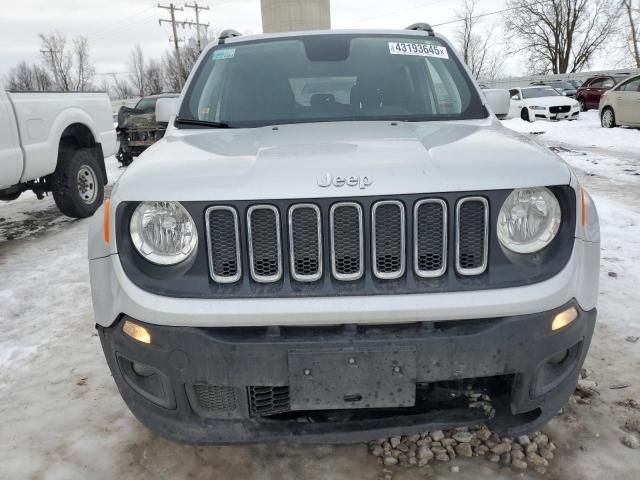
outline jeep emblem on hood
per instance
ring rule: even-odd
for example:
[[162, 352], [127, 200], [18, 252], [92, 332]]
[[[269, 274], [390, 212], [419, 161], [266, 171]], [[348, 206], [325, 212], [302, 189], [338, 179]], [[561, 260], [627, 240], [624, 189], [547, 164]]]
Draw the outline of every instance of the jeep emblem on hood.
[[364, 189], [373, 184], [373, 180], [372, 177], [368, 175], [354, 176], [356, 175], [342, 176], [332, 176], [329, 172], [317, 178], [317, 183], [319, 187], [328, 187], [332, 185], [336, 187], [348, 186], [351, 187], [359, 187], [360, 189]]

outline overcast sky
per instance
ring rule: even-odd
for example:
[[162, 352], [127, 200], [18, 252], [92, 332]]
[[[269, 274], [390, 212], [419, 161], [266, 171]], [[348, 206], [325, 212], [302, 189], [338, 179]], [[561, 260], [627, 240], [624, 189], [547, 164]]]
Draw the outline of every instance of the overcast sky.
[[[168, 11], [159, 9], [156, 1], [142, 0], [0, 0], [0, 79], [19, 61], [41, 61], [39, 32], [63, 31], [69, 38], [84, 34], [89, 40], [91, 56], [96, 69], [98, 84], [101, 75], [127, 71], [127, 57], [133, 45], [140, 44], [148, 58], [158, 57], [168, 48], [171, 29], [169, 24], [158, 25], [158, 18], [168, 18]], [[401, 28], [418, 21], [436, 24], [456, 19], [464, 0], [331, 0], [332, 28]], [[210, 6], [212, 10], [202, 12], [200, 22], [210, 22], [212, 29], [233, 28], [242, 32], [261, 33], [260, 0], [201, 0], [201, 4]], [[505, 0], [478, 0], [478, 13], [484, 13], [502, 9]], [[507, 74], [520, 74], [523, 66], [519, 60], [511, 58], [506, 65]], [[489, 30], [501, 22], [500, 14], [483, 18], [482, 27]], [[451, 38], [459, 24], [453, 24], [437, 29]], [[193, 9], [177, 13], [179, 20], [194, 20]], [[193, 35], [193, 31], [179, 29], [179, 37]], [[494, 35], [496, 43], [502, 41], [500, 36]]]

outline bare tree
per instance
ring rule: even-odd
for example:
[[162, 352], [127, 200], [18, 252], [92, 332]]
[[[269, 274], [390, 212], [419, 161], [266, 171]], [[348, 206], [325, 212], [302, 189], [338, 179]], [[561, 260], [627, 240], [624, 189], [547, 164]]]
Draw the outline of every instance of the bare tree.
[[143, 96], [147, 94], [146, 89], [146, 68], [144, 56], [141, 46], [138, 44], [134, 46], [129, 55], [129, 59], [128, 64], [132, 79], [133, 84], [139, 96]]
[[170, 92], [179, 92], [183, 83], [183, 73], [180, 68], [180, 65], [176, 58], [176, 55], [174, 51], [166, 51], [162, 59], [163, 66], [165, 85]]
[[457, 44], [464, 61], [475, 78], [496, 78], [500, 73], [503, 64], [501, 52], [497, 48], [492, 40], [492, 35], [489, 31], [479, 32], [479, 20], [477, 16], [476, 5], [476, 0], [464, 0], [463, 10], [458, 13], [463, 22], [462, 25], [456, 33]]
[[114, 73], [113, 80], [111, 89], [112, 97], [116, 99], [122, 99], [131, 98], [135, 96], [134, 90], [130, 83], [126, 78], [120, 79]]
[[159, 94], [163, 92], [164, 81], [161, 63], [157, 60], [151, 59], [148, 63], [145, 70], [145, 91], [150, 95]]
[[633, 0], [622, 0], [622, 7], [624, 11], [625, 19], [627, 23], [628, 29], [625, 36], [625, 44], [629, 49], [632, 55], [634, 61], [637, 68], [640, 68], [640, 0], [638, 2], [636, 6], [633, 5]]
[[73, 39], [73, 57], [75, 60], [75, 91], [85, 91], [90, 89], [90, 83], [95, 73], [95, 68], [91, 65], [89, 55], [89, 49], [87, 37], [80, 36]]
[[69, 45], [66, 36], [59, 32], [54, 32], [47, 34], [40, 34], [41, 50], [46, 67], [52, 76], [55, 89], [61, 91], [85, 91], [91, 89], [91, 81], [96, 71], [90, 62], [89, 47], [87, 37], [81, 36], [75, 37]]
[[6, 88], [11, 91], [45, 91], [51, 89], [52, 85], [51, 79], [46, 71], [37, 65], [31, 65], [23, 61], [9, 71], [6, 82]]
[[34, 90], [34, 82], [32, 69], [27, 62], [23, 61], [9, 71], [6, 83], [6, 88], [10, 91], [30, 91]]
[[[175, 51], [171, 50], [166, 52], [163, 58], [163, 67], [166, 87], [172, 92], [179, 92], [198, 59], [200, 54], [196, 38], [190, 38], [180, 50], [182, 69], [176, 59]], [[205, 44], [209, 41], [209, 36], [211, 32], [208, 31], [201, 41]]]
[[107, 95], [111, 98], [115, 98], [113, 89], [111, 83], [107, 77], [103, 76], [97, 86], [97, 90], [103, 92], [107, 93]]
[[526, 53], [531, 73], [563, 73], [580, 71], [589, 65], [595, 53], [614, 32], [620, 13], [618, 0], [507, 0], [507, 10], [504, 14], [505, 26], [514, 45], [512, 53]]
[[35, 89], [38, 91], [50, 91], [53, 87], [53, 82], [48, 72], [43, 67], [34, 64], [32, 67], [33, 77], [35, 85]]
[[71, 54], [68, 50], [66, 37], [60, 31], [47, 34], [40, 34], [41, 44], [41, 50], [45, 62], [54, 80], [54, 83], [57, 89], [63, 91], [70, 91], [72, 88], [72, 75], [73, 59]]

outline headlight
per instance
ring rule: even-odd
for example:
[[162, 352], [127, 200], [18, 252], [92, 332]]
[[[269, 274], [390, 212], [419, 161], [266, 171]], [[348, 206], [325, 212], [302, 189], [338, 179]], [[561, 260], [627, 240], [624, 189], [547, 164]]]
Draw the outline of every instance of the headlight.
[[545, 110], [546, 108], [547, 107], [539, 106], [529, 106], [530, 109], [535, 110]]
[[198, 240], [196, 227], [190, 215], [180, 203], [174, 202], [143, 202], [135, 209], [130, 222], [130, 236], [135, 247], [142, 256], [151, 263], [162, 265], [174, 265], [187, 259], [196, 249]]
[[499, 214], [497, 228], [497, 236], [502, 245], [513, 252], [524, 254], [533, 253], [543, 249], [554, 239], [558, 232], [561, 220], [561, 213], [560, 206], [556, 197], [548, 188], [527, 188], [514, 190], [504, 202]]

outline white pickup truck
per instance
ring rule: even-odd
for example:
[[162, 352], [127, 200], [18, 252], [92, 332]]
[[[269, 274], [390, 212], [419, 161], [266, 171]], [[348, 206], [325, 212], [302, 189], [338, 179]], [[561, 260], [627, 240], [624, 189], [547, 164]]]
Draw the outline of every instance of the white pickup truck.
[[8, 201], [17, 199], [23, 191], [32, 190], [40, 198], [51, 191], [58, 208], [66, 215], [79, 218], [90, 217], [102, 203], [107, 179], [104, 158], [113, 154], [116, 147], [116, 133], [113, 126], [110, 101], [105, 93], [46, 93], [40, 92], [10, 93], [0, 89], [0, 200]]

